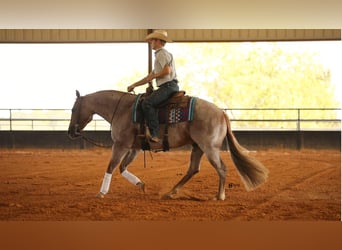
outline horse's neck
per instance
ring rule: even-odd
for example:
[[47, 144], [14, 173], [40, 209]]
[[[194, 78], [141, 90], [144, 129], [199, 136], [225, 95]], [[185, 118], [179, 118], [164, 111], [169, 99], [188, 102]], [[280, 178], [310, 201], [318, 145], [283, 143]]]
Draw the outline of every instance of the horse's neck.
[[95, 113], [102, 117], [107, 121], [111, 123], [113, 116], [120, 116], [122, 112], [127, 112], [130, 105], [132, 105], [134, 99], [133, 95], [127, 93], [114, 91], [104, 91], [100, 92], [90, 95], [89, 97], [91, 104]]

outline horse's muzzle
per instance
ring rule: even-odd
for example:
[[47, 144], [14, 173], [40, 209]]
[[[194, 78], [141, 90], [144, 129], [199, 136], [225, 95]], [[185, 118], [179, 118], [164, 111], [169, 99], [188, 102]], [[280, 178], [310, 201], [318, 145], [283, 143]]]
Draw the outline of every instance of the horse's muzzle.
[[69, 138], [72, 139], [76, 139], [82, 136], [81, 133], [80, 129], [78, 124], [73, 125], [75, 126], [69, 127], [68, 134]]

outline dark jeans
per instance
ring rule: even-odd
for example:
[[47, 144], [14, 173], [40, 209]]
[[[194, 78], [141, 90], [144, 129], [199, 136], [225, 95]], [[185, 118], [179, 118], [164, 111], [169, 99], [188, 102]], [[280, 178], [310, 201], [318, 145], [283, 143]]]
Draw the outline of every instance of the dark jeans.
[[142, 104], [143, 113], [150, 131], [152, 137], [158, 137], [159, 133], [159, 132], [158, 109], [157, 111], [156, 106], [162, 103], [172, 96], [174, 93], [179, 91], [178, 81], [177, 80], [174, 80], [167, 82], [162, 85], [144, 100]]

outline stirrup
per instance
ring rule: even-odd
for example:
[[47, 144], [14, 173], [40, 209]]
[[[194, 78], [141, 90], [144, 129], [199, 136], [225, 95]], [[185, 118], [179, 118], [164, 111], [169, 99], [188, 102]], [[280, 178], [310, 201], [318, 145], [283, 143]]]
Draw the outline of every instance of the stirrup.
[[150, 141], [155, 143], [159, 143], [160, 141], [161, 140], [157, 137], [150, 137]]

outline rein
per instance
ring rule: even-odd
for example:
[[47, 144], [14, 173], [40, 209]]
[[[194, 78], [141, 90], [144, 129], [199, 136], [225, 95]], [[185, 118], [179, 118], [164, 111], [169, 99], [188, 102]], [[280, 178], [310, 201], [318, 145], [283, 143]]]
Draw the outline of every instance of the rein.
[[82, 133], [79, 135], [83, 138], [82, 139], [98, 147], [108, 148], [112, 147], [112, 144], [105, 144], [97, 142], [94, 140], [86, 136]]
[[[78, 134], [82, 137], [82, 139], [98, 147], [100, 147], [107, 148], [112, 147], [113, 144], [106, 144], [108, 145], [101, 143], [97, 142], [94, 140], [86, 136], [82, 133]], [[114, 119], [120, 103], [123, 98], [126, 94], [127, 93], [123, 93], [120, 97], [117, 103], [113, 112], [113, 113], [110, 124], [112, 125]], [[146, 154], [144, 149], [144, 168], [146, 168]], [[151, 151], [150, 152], [150, 156], [153, 161], [153, 157]]]
[[[113, 144], [105, 144], [97, 142], [94, 140], [86, 136], [82, 133], [78, 134], [82, 137], [82, 139], [98, 147], [100, 147], [107, 148], [112, 147]], [[111, 124], [112, 127], [112, 123], [114, 119], [120, 103], [122, 99], [126, 94], [127, 93], [122, 93], [122, 94], [119, 99], [117, 103], [113, 112], [113, 113], [110, 124]]]
[[122, 99], [126, 94], [127, 93], [122, 93], [122, 94], [119, 99], [119, 100], [113, 112], [113, 113], [110, 124], [112, 125], [112, 123], [116, 114], [118, 107]]

